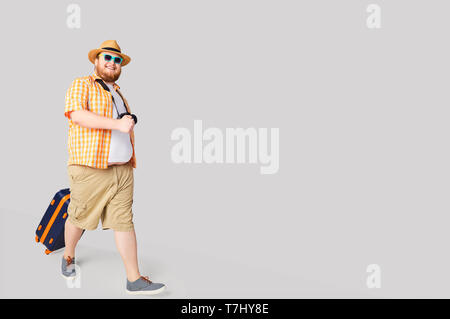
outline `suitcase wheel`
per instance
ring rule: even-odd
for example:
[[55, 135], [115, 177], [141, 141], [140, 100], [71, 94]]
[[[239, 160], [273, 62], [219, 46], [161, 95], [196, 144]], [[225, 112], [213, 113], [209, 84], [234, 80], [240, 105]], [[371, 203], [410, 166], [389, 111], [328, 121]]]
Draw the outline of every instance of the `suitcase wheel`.
[[53, 252], [48, 249], [46, 249], [45, 252], [46, 255], [51, 254], [49, 253]]
[[38, 242], [39, 242], [39, 239], [37, 235], [35, 237], [35, 241]]

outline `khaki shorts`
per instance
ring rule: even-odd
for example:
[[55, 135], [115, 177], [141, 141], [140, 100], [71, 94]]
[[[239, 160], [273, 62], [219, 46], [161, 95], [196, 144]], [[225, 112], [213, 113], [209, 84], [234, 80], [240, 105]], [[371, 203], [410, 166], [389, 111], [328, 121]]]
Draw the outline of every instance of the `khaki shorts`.
[[80, 228], [88, 230], [93, 230], [97, 229], [100, 218], [102, 220], [102, 229], [112, 229], [118, 231], [130, 231], [134, 229], [132, 209], [134, 181], [133, 168], [130, 161], [127, 164], [111, 166], [106, 169], [100, 169], [82, 165], [78, 165], [72, 164], [67, 167], [70, 183], [71, 198], [68, 208], [69, 221], [74, 225]]

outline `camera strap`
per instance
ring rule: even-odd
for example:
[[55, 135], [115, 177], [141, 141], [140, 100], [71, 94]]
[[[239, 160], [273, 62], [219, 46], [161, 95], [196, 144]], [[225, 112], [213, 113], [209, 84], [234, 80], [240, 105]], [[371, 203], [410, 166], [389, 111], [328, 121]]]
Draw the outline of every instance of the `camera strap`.
[[[116, 104], [115, 101], [114, 97], [111, 92], [109, 88], [106, 84], [102, 79], [98, 79], [94, 80], [96, 81], [107, 91], [111, 93], [111, 95], [112, 101], [116, 110], [118, 117], [120, 116], [120, 112], [119, 112]], [[124, 100], [123, 102], [126, 109], [125, 103]]]
[[134, 114], [130, 114], [128, 110], [127, 104], [126, 104], [124, 99], [122, 95], [119, 91], [116, 91], [117, 93], [121, 98], [126, 111], [125, 113], [119, 113], [117, 106], [115, 102], [114, 97], [111, 92], [110, 89], [102, 79], [98, 79], [94, 80], [96, 81], [107, 91], [111, 93], [111, 95], [112, 101], [117, 112], [119, 120], [122, 116], [126, 115], [130, 115], [133, 119], [136, 125], [137, 123], [137, 116]]

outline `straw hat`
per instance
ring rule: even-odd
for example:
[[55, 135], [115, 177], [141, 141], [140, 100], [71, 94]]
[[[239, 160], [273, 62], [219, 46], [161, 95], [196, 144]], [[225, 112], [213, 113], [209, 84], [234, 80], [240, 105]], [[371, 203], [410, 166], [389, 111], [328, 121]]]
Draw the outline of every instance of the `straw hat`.
[[125, 66], [126, 65], [130, 62], [131, 58], [128, 56], [122, 53], [120, 47], [116, 41], [114, 40], [106, 40], [101, 44], [99, 48], [91, 50], [88, 55], [89, 60], [94, 64], [95, 59], [100, 52], [107, 52], [114, 53], [120, 56], [123, 60], [121, 66]]

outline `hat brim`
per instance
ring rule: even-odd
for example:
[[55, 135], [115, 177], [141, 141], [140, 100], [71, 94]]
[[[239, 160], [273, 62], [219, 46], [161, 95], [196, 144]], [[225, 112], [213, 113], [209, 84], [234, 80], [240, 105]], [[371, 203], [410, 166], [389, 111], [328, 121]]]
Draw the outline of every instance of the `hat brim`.
[[93, 49], [88, 53], [88, 57], [91, 63], [95, 64], [95, 60], [98, 54], [102, 52], [107, 52], [119, 55], [123, 60], [121, 64], [121, 66], [124, 66], [128, 64], [131, 60], [132, 59], [128, 56], [122, 53], [117, 52], [105, 49]]

